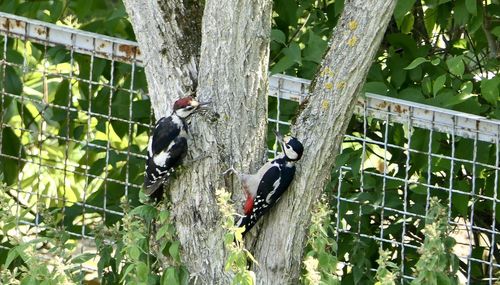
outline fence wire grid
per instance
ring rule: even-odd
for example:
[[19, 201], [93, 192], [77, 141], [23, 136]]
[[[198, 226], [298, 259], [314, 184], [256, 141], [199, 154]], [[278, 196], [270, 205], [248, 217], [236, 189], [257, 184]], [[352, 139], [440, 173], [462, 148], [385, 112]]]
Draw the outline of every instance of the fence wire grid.
[[[10, 224], [3, 222], [3, 235], [16, 235], [25, 241], [41, 234], [51, 225], [47, 220], [48, 213], [57, 213], [54, 219], [78, 243], [80, 252], [96, 252], [91, 242], [98, 224], [113, 225], [122, 218], [123, 197], [135, 202], [141, 186], [148, 133], [152, 122], [142, 58], [136, 43], [32, 20], [0, 12], [0, 78], [0, 111], [0, 174], [4, 191], [0, 192], [1, 208], [16, 215]], [[432, 197], [438, 197], [447, 210], [448, 223], [453, 229], [451, 235], [457, 242], [452, 251], [460, 258], [460, 281], [469, 284], [493, 284], [497, 281], [500, 268], [499, 234], [500, 204], [498, 195], [499, 153], [499, 122], [481, 117], [373, 94], [367, 94], [359, 99], [333, 173], [335, 177], [326, 189], [333, 209], [333, 227], [338, 246], [337, 256], [342, 265], [339, 269], [344, 280], [355, 278], [353, 272], [360, 271], [367, 276], [373, 276], [377, 268], [378, 248], [390, 249], [392, 258], [401, 268], [401, 285], [412, 280], [412, 269], [418, 260], [418, 249], [425, 238], [422, 232]], [[269, 109], [269, 128], [287, 132], [298, 105], [306, 96], [310, 81], [283, 75], [275, 75], [270, 78]], [[8, 250], [12, 245], [2, 239], [1, 247]], [[270, 156], [276, 151], [269, 148]]]

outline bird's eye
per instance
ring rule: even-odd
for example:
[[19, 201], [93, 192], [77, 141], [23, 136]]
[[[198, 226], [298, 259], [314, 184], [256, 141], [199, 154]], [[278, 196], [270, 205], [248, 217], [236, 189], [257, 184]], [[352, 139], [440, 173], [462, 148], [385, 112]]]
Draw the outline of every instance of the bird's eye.
[[184, 109], [189, 110], [191, 110], [195, 107], [192, 106], [188, 106]]

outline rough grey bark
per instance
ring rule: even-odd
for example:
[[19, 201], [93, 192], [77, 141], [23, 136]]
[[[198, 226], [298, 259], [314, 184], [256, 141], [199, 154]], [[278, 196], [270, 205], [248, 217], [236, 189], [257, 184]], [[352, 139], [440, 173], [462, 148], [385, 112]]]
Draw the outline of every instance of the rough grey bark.
[[123, 0], [125, 5], [136, 35], [137, 40], [146, 60], [145, 68], [148, 84], [149, 93], [156, 118], [170, 115], [173, 101], [188, 94], [195, 84], [192, 78], [196, 79], [197, 67], [200, 53], [201, 31], [201, 20], [203, 12], [203, 7], [199, 1], [168, 0], [162, 1], [132, 0]]
[[252, 165], [257, 165], [262, 159], [262, 155], [265, 150], [266, 106], [268, 48], [270, 35], [271, 0], [232, 1], [206, 0], [203, 18], [198, 94], [201, 100], [211, 100], [213, 110], [219, 114], [219, 120], [211, 123], [207, 117], [199, 116], [192, 118], [192, 128], [193, 139], [189, 151], [194, 158], [208, 154], [212, 156], [194, 163], [191, 169], [176, 180], [172, 187], [171, 196], [177, 232], [183, 248], [183, 259], [192, 274], [196, 276], [201, 284], [229, 284], [228, 276], [224, 269], [225, 260], [223, 240], [224, 233], [215, 197], [215, 190], [221, 187], [231, 188], [225, 181], [221, 173], [232, 163], [246, 171]]
[[[207, 117], [195, 116], [191, 127], [190, 157], [200, 158], [204, 154], [211, 154], [191, 164], [169, 187], [176, 227], [181, 242], [183, 261], [199, 284], [228, 284], [230, 276], [223, 270], [225, 255], [222, 238], [224, 233], [214, 195], [217, 188], [226, 187], [232, 190], [232, 181], [225, 181], [220, 173], [233, 163], [238, 170], [254, 172], [261, 164], [265, 149], [267, 76], [272, 4], [270, 0], [236, 1], [206, 0], [202, 17], [196, 1], [165, 0], [158, 2], [124, 0], [142, 51], [146, 54], [149, 91], [157, 117], [167, 114], [172, 102], [188, 89], [193, 70], [199, 70], [198, 96], [203, 100], [211, 99], [213, 109], [221, 116], [215, 121], [210, 121]], [[336, 29], [319, 75], [312, 87], [312, 96], [292, 132], [303, 141], [305, 148], [303, 159], [299, 162], [295, 181], [278, 205], [262, 223], [258, 239], [248, 242], [260, 265], [256, 270], [258, 284], [297, 284], [311, 208], [327, 181], [352, 111], [352, 107], [391, 16], [396, 1], [353, 0], [345, 2], [345, 11]], [[199, 33], [186, 30], [189, 23], [179, 15], [193, 14], [193, 21], [203, 23]], [[201, 33], [201, 43], [193, 39]], [[242, 190], [235, 189], [236, 198]], [[195, 64], [199, 54], [199, 65]]]
[[396, 1], [362, 0], [346, 1], [344, 11], [334, 31], [329, 49], [322, 63], [322, 67], [311, 88], [311, 95], [305, 108], [298, 118], [291, 132], [303, 142], [305, 150], [303, 157], [299, 162], [295, 180], [283, 197], [281, 201], [264, 222], [253, 250], [255, 258], [259, 261], [259, 266], [255, 269], [259, 284], [299, 284], [298, 279], [312, 207], [329, 180], [331, 171], [343, 140], [343, 136], [350, 120], [357, 96], [361, 89], [392, 14]]
[[[196, 52], [200, 51], [198, 94], [201, 101], [212, 100], [211, 108], [220, 116], [215, 122], [204, 116], [194, 116], [190, 127], [189, 158], [198, 158], [209, 155], [190, 164], [170, 186], [169, 194], [173, 205], [172, 210], [179, 239], [181, 243], [183, 260], [197, 284], [230, 284], [230, 276], [224, 271], [225, 255], [223, 240], [224, 233], [215, 197], [215, 190], [221, 187], [231, 188], [232, 184], [220, 174], [232, 164], [244, 171], [253, 170], [261, 164], [265, 149], [265, 139], [267, 104], [267, 80], [272, 2], [268, 0], [238, 1], [206, 0], [202, 19], [202, 36], [197, 39], [198, 48], [189, 45], [187, 53], [182, 46], [195, 35], [182, 36], [184, 22], [178, 20], [179, 11], [190, 11], [189, 5], [198, 1], [174, 1], [166, 0], [162, 3], [125, 0], [139, 44], [146, 54], [147, 64], [146, 68], [150, 94], [157, 118], [168, 113], [166, 105], [170, 106], [175, 98], [180, 97], [176, 94], [188, 77], [189, 72], [179, 73], [177, 69], [190, 71], [194, 69], [184, 60], [179, 60], [175, 55], [187, 55], [196, 58]], [[163, 40], [167, 49], [165, 53], [157, 48]], [[169, 69], [168, 79], [160, 72]]]

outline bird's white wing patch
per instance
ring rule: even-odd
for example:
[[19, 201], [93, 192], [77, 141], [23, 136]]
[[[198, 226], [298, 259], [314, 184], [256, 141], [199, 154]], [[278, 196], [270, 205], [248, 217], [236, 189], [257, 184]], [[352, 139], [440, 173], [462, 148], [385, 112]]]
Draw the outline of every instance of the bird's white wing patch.
[[266, 199], [266, 203], [270, 204], [271, 202], [271, 198], [274, 194], [278, 188], [280, 184], [281, 180], [281, 177], [277, 179], [273, 184], [273, 190], [267, 195]]
[[153, 157], [153, 158], [155, 165], [160, 165], [158, 166], [164, 167], [167, 160], [170, 156], [168, 151], [170, 148], [169, 146], [169, 149], [165, 150], [164, 150], [158, 154]]
[[169, 153], [171, 149], [175, 144], [175, 141], [172, 141], [166, 150], [164, 150], [158, 154], [153, 157], [154, 163], [162, 167], [165, 167], [167, 159], [170, 158], [170, 154]]

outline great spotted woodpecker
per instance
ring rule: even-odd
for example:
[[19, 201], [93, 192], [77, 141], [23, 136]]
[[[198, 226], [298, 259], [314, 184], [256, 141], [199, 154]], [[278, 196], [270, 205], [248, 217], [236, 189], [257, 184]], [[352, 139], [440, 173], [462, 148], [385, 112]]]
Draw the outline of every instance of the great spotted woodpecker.
[[233, 167], [228, 170], [237, 175], [241, 182], [246, 198], [246, 202], [244, 206], [244, 216], [238, 219], [235, 224], [238, 227], [245, 227], [243, 234], [247, 233], [265, 213], [277, 203], [281, 196], [287, 189], [294, 178], [295, 170], [294, 162], [298, 161], [301, 157], [303, 153], [303, 146], [297, 138], [293, 137], [284, 137], [276, 131], [275, 133], [284, 153], [263, 165], [255, 174], [248, 174], [238, 173]]
[[176, 167], [180, 165], [187, 153], [187, 135], [188, 129], [186, 119], [209, 102], [201, 103], [189, 96], [177, 100], [174, 104], [173, 109], [173, 113], [168, 117], [164, 117], [158, 120], [149, 141], [147, 149], [147, 159], [145, 172], [144, 189], [144, 193], [158, 202], [163, 196], [163, 184], [173, 173]]

